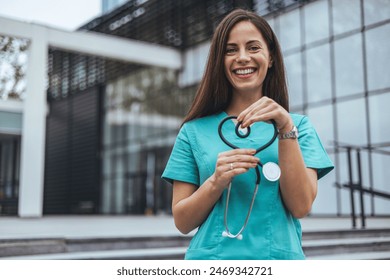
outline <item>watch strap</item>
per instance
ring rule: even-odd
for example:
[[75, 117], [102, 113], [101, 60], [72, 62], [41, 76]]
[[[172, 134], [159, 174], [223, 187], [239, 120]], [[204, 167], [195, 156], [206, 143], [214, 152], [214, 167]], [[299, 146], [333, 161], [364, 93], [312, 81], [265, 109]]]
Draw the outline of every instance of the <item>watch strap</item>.
[[297, 139], [298, 137], [298, 130], [296, 126], [294, 124], [292, 128], [289, 132], [285, 133], [279, 133], [278, 137], [280, 140], [287, 139]]

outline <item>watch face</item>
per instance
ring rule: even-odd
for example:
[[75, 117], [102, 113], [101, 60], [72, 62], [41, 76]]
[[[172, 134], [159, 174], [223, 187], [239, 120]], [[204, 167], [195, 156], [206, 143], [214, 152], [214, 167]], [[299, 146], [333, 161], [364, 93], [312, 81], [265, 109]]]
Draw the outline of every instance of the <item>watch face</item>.
[[298, 138], [298, 130], [296, 126], [293, 126], [292, 132], [292, 136], [294, 136], [294, 138]]

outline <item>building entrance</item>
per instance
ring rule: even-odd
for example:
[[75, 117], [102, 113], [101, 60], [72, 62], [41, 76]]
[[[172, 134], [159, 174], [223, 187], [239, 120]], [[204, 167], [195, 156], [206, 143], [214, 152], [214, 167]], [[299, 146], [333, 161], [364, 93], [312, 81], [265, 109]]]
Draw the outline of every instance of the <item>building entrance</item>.
[[18, 201], [19, 183], [20, 155], [21, 137], [18, 135], [14, 135], [0, 134], [0, 215], [16, 215], [18, 207]]

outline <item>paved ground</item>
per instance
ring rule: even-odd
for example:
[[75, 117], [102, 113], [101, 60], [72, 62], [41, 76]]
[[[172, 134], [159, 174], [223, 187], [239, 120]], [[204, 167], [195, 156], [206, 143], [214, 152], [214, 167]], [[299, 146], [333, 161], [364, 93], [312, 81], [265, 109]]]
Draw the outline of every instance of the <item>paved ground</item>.
[[[170, 236], [181, 235], [175, 227], [173, 220], [171, 216], [45, 216], [41, 218], [0, 217], [0, 239], [31, 238], [83, 238], [106, 237], [131, 237], [154, 236]], [[308, 217], [301, 220], [303, 231], [333, 230], [342, 229], [352, 229], [352, 224], [350, 218], [318, 218]], [[380, 228], [390, 228], [390, 217], [386, 218], [371, 218], [367, 219], [367, 229]]]

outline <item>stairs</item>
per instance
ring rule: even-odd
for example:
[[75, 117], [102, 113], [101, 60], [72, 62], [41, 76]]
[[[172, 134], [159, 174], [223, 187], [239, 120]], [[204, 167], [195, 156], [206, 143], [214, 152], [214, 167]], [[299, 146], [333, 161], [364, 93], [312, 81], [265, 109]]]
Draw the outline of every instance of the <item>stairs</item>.
[[[191, 238], [190, 236], [168, 236], [166, 237], [97, 238], [70, 238], [64, 239], [60, 238], [36, 239], [6, 239], [0, 240], [0, 259], [78, 259], [110, 259], [145, 260], [182, 259]], [[390, 228], [384, 229], [361, 229], [353, 230], [313, 231], [304, 233], [302, 242], [304, 251], [308, 259], [316, 260], [335, 259], [390, 259]]]
[[328, 231], [307, 232], [303, 234], [303, 249], [307, 258], [307, 259], [318, 260], [337, 260], [378, 259], [390, 259], [390, 229], [386, 228], [387, 229], [364, 229], [350, 230]]

